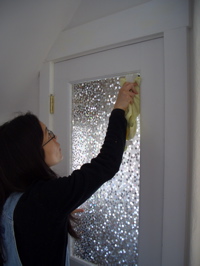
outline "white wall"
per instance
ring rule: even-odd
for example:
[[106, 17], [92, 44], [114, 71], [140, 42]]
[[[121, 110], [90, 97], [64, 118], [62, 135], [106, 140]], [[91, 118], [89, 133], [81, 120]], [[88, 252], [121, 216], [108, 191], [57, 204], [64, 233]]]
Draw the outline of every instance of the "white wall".
[[71, 28], [77, 25], [83, 24], [96, 18], [103, 17], [127, 8], [151, 1], [152, 0], [95, 0], [19, 0], [15, 1], [11, 0], [0, 0], [0, 91], [0, 124], [13, 116], [13, 113], [20, 111], [25, 112], [29, 110], [38, 115], [38, 101], [39, 97], [38, 74], [43, 63], [46, 58], [48, 53], [61, 31], [69, 27]]
[[192, 37], [191, 54], [192, 58], [191, 77], [191, 90], [192, 94], [191, 101], [191, 109], [192, 113], [191, 120], [192, 132], [191, 136], [192, 150], [191, 163], [192, 171], [190, 175], [191, 179], [191, 211], [190, 215], [191, 219], [190, 230], [190, 266], [200, 266], [200, 0], [194, 0], [193, 13], [194, 11], [193, 22]]
[[38, 77], [41, 66], [45, 59], [51, 47], [57, 38], [59, 33], [63, 30], [72, 18], [74, 13], [82, 0], [16, 0], [18, 1], [8, 0], [4, 1], [0, 0], [0, 87], [0, 124], [13, 116], [13, 113], [20, 111], [25, 112], [29, 110], [38, 115], [39, 90]]
[[[39, 91], [38, 78], [34, 78], [27, 84], [26, 88], [21, 88], [16, 90], [16, 87], [14, 79], [13, 82], [13, 86], [11, 87], [1, 87], [0, 94], [0, 124], [1, 124], [11, 119], [19, 112], [25, 112], [30, 111], [37, 115], [38, 115], [39, 111]], [[12, 78], [12, 72], [10, 72], [10, 78]]]

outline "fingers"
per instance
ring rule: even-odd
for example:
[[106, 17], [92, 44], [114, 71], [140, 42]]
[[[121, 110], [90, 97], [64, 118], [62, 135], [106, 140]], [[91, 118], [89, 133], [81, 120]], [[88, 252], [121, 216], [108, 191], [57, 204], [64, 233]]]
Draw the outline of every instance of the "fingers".
[[132, 103], [133, 103], [133, 99], [136, 94], [138, 94], [138, 93], [135, 87], [134, 83], [126, 82], [125, 82], [121, 88], [118, 94], [117, 100], [114, 106], [114, 108], [118, 108], [121, 109], [126, 110], [129, 104]]
[[135, 82], [136, 83], [125, 82], [121, 89], [123, 91], [130, 97], [130, 103], [134, 102], [133, 101], [134, 96], [138, 94], [137, 90], [136, 89], [137, 83]]
[[71, 213], [75, 214], [73, 213], [79, 213], [84, 212], [84, 209], [76, 209]]
[[137, 82], [132, 83], [128, 82], [125, 82], [123, 86], [121, 87], [124, 88], [126, 90], [128, 90], [134, 93], [134, 94], [138, 94], [136, 87], [138, 86]]

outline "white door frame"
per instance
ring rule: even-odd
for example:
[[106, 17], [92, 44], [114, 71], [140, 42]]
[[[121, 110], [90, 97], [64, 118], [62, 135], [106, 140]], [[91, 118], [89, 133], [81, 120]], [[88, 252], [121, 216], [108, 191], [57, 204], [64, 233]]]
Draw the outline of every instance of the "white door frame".
[[[162, 262], [162, 266], [180, 266], [187, 265], [188, 257], [188, 222], [187, 218], [188, 210], [189, 142], [189, 111], [188, 88], [189, 84], [188, 43], [189, 11], [189, 0], [153, 0], [138, 7], [132, 8], [93, 22], [63, 32], [50, 52], [40, 74], [40, 91], [39, 116], [41, 120], [52, 127], [52, 114], [49, 114], [49, 104], [48, 95], [54, 91], [54, 63], [61, 61], [127, 44], [150, 40], [158, 36], [163, 36], [164, 40], [164, 64], [165, 86], [165, 139], [164, 172], [163, 215]], [[146, 15], [145, 20], [141, 19], [148, 10], [152, 11]], [[142, 257], [139, 262], [139, 266], [143, 266]], [[124, 18], [121, 22], [119, 29], [119, 18]], [[145, 27], [145, 21], [152, 25]], [[108, 32], [113, 33], [115, 37], [108, 35]], [[137, 16], [133, 16], [135, 11]]]

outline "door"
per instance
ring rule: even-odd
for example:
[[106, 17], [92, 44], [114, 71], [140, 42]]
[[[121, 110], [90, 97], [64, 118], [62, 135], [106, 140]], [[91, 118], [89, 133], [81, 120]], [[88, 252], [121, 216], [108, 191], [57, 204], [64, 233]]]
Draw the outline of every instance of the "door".
[[[71, 173], [72, 151], [71, 147], [72, 139], [72, 96], [73, 84], [92, 80], [101, 79], [108, 77], [122, 76], [128, 73], [140, 73], [142, 81], [140, 99], [141, 99], [140, 132], [140, 166], [141, 164], [140, 175], [139, 219], [138, 254], [138, 265], [142, 266], [151, 265], [161, 265], [162, 234], [163, 204], [164, 154], [164, 85], [163, 38], [156, 39], [120, 47], [56, 63], [54, 70], [55, 113], [52, 117], [52, 122], [53, 129], [59, 137], [59, 141], [62, 147], [63, 154], [65, 159], [55, 170], [63, 175], [67, 175]], [[72, 265], [90, 265], [88, 263], [71, 256]], [[113, 265], [111, 260], [110, 265]]]

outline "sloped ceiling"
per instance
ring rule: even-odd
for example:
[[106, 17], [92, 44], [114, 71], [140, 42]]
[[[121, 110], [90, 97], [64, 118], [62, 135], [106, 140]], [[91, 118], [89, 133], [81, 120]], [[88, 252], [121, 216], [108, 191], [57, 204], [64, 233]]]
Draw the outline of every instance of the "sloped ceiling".
[[37, 113], [38, 108], [37, 104], [39, 92], [38, 85], [38, 75], [42, 64], [61, 31], [117, 12], [150, 0], [59, 0], [0, 0], [0, 90], [0, 116], [13, 111], [18, 106], [22, 106], [22, 111], [30, 106], [30, 109]]
[[74, 15], [71, 20], [65, 28], [66, 29], [72, 28], [85, 23], [104, 17], [118, 12], [129, 8], [135, 6], [140, 5], [149, 1], [151, 0], [82, 0]]

